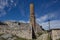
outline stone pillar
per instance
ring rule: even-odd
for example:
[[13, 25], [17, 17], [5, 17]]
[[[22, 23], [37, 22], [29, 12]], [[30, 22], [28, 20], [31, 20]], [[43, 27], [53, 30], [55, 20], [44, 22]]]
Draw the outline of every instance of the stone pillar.
[[36, 37], [35, 33], [36, 29], [36, 27], [35, 23], [36, 25], [35, 20], [34, 8], [34, 4], [32, 2], [30, 5], [30, 25], [32, 28], [32, 39], [35, 39]]
[[35, 31], [36, 25], [35, 19], [34, 8], [34, 4], [32, 2], [30, 5], [30, 24], [34, 29]]

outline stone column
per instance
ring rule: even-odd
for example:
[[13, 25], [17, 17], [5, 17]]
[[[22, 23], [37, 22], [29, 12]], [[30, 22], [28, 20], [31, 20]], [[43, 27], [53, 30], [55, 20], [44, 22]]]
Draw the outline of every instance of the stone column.
[[35, 20], [34, 8], [34, 4], [32, 2], [30, 5], [30, 25], [32, 28], [32, 38], [35, 39], [36, 37], [35, 33], [36, 29], [36, 27], [35, 23], [36, 25]]
[[35, 31], [36, 27], [35, 17], [34, 10], [34, 4], [32, 2], [30, 5], [30, 24], [34, 29]]

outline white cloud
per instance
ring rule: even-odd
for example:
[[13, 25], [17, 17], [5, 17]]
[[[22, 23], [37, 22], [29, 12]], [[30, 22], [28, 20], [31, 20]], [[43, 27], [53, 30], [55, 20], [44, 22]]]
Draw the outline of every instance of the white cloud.
[[[60, 20], [52, 20], [54, 21], [50, 21], [50, 29], [53, 29], [60, 28]], [[45, 29], [49, 29], [49, 25], [48, 22], [45, 22], [39, 25], [43, 25], [41, 26]]]
[[[6, 7], [9, 7], [8, 11], [10, 11], [12, 7], [15, 7], [17, 3], [16, 1], [16, 3], [12, 0], [0, 0], [0, 17], [1, 17], [7, 14], [6, 12], [7, 11], [3, 9]], [[12, 2], [10, 3], [10, 5], [8, 1]], [[11, 6], [11, 4], [12, 4], [12, 5]]]
[[[48, 24], [48, 21], [46, 21], [46, 20], [55, 18], [57, 15], [52, 13], [51, 14], [48, 14], [40, 17], [40, 18], [38, 18], [36, 20], [37, 23], [38, 23], [39, 25], [42, 25], [42, 26], [44, 29], [49, 29], [49, 24]], [[51, 28], [60, 28], [60, 20], [54, 20], [50, 22], [50, 26], [51, 26]], [[48, 16], [50, 16], [49, 18]], [[46, 21], [46, 22], [45, 21]]]
[[29, 23], [29, 21], [20, 20], [19, 22], [24, 23]]
[[39, 18], [38, 17], [36, 21], [40, 23], [44, 21], [48, 18], [48, 15], [45, 15]]
[[47, 20], [47, 19], [51, 19], [55, 17], [55, 14], [46, 14], [48, 15], [41, 16], [41, 17], [36, 19], [36, 21], [37, 23], [41, 23]]
[[6, 10], [5, 12], [4, 7], [9, 3], [7, 1], [9, 0], [0, 0], [0, 17], [4, 16], [5, 14], [6, 16]]
[[7, 20], [3, 22], [16, 22], [25, 23], [29, 23], [29, 21], [22, 20], [16, 21], [18, 20]]
[[7, 20], [4, 22], [16, 22], [16, 20]]
[[4, 9], [4, 7], [8, 4], [8, 0], [0, 0], [0, 9]]
[[12, 3], [15, 1], [11, 0]]

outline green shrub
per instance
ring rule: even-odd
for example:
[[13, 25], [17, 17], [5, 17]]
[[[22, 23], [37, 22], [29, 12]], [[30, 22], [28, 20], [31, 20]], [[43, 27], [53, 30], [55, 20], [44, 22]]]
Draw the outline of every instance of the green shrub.
[[60, 40], [60, 38], [58, 39], [56, 40]]
[[47, 40], [51, 40], [51, 36], [48, 34]]
[[5, 33], [0, 33], [0, 36], [4, 34]]
[[37, 33], [39, 36], [43, 34], [42, 32], [39, 32]]

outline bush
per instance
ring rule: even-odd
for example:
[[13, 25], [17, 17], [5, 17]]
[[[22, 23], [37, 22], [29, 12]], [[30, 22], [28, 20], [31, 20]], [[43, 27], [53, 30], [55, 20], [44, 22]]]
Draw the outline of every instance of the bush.
[[58, 39], [56, 40], [60, 40], [60, 38]]
[[0, 33], [0, 36], [4, 34], [5, 33]]
[[51, 38], [49, 34], [48, 35], [47, 40], [51, 40]]
[[39, 32], [37, 33], [39, 36], [43, 34], [42, 32]]

